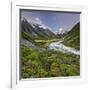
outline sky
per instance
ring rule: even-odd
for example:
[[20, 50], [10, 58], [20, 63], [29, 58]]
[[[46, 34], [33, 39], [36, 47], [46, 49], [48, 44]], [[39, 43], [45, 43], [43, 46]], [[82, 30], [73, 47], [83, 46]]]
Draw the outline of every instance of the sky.
[[78, 13], [72, 12], [74, 13], [68, 12], [62, 12], [58, 11], [60, 12], [54, 11], [44, 11], [30, 10], [21, 10], [21, 19], [23, 17], [27, 19], [28, 22], [32, 22], [40, 24], [44, 25], [42, 26], [44, 27], [48, 27], [50, 29], [54, 32], [61, 31], [62, 30], [67, 31], [71, 30], [74, 25], [80, 21], [80, 13]]

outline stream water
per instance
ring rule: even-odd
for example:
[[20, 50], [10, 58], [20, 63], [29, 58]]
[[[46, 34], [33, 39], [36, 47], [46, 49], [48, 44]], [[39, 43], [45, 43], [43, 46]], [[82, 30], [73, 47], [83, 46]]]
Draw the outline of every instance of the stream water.
[[58, 42], [54, 42], [50, 44], [48, 48], [50, 49], [48, 50], [62, 51], [60, 52], [68, 53], [72, 53], [76, 55], [80, 55], [80, 51], [70, 47], [63, 45], [59, 40]]

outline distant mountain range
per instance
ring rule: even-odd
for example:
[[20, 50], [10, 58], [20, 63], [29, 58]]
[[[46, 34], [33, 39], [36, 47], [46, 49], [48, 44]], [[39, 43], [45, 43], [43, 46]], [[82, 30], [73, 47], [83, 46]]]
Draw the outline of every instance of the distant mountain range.
[[49, 26], [45, 26], [38, 24], [30, 22], [28, 22], [24, 17], [21, 21], [21, 26], [22, 38], [27, 40], [35, 44], [34, 39], [42, 39], [40, 40], [44, 39], [48, 40], [49, 39], [59, 38], [57, 39], [61, 38], [59, 39], [63, 38], [63, 42], [62, 43], [67, 46], [74, 47], [72, 48], [80, 49], [80, 22], [75, 25], [70, 31], [62, 33], [56, 33], [56, 34], [50, 30], [51, 29], [47, 27]]
[[42, 25], [28, 22], [24, 17], [21, 21], [21, 26], [22, 32], [24, 32], [30, 35], [31, 37], [36, 38], [40, 37], [45, 38], [51, 37], [49, 38], [53, 37], [57, 37], [56, 36], [52, 31], [47, 28], [43, 27]]

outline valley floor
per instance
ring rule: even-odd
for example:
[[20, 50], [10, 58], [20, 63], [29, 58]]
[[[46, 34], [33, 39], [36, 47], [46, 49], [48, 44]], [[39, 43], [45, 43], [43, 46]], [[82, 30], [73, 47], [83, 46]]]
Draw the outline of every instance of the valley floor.
[[34, 44], [29, 41], [25, 40], [26, 41], [22, 40], [21, 47], [21, 55], [22, 53], [21, 60], [21, 78], [38, 78], [43, 77], [41, 78], [46, 77], [58, 77], [62, 76], [60, 77], [67, 76], [79, 76], [80, 74], [80, 54], [79, 50], [73, 49], [75, 48], [68, 47], [62, 44], [62, 40], [58, 39], [54, 39], [50, 40], [34, 40], [35, 43], [37, 43], [37, 45]]

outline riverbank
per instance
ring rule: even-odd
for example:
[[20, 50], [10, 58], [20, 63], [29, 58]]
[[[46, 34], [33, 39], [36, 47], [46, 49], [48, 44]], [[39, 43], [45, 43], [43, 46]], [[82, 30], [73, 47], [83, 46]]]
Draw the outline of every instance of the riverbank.
[[76, 48], [72, 48], [64, 45], [59, 41], [58, 42], [54, 42], [49, 45], [48, 48], [50, 50], [60, 51], [64, 53], [72, 53], [76, 55], [80, 55], [80, 51], [75, 49]]

